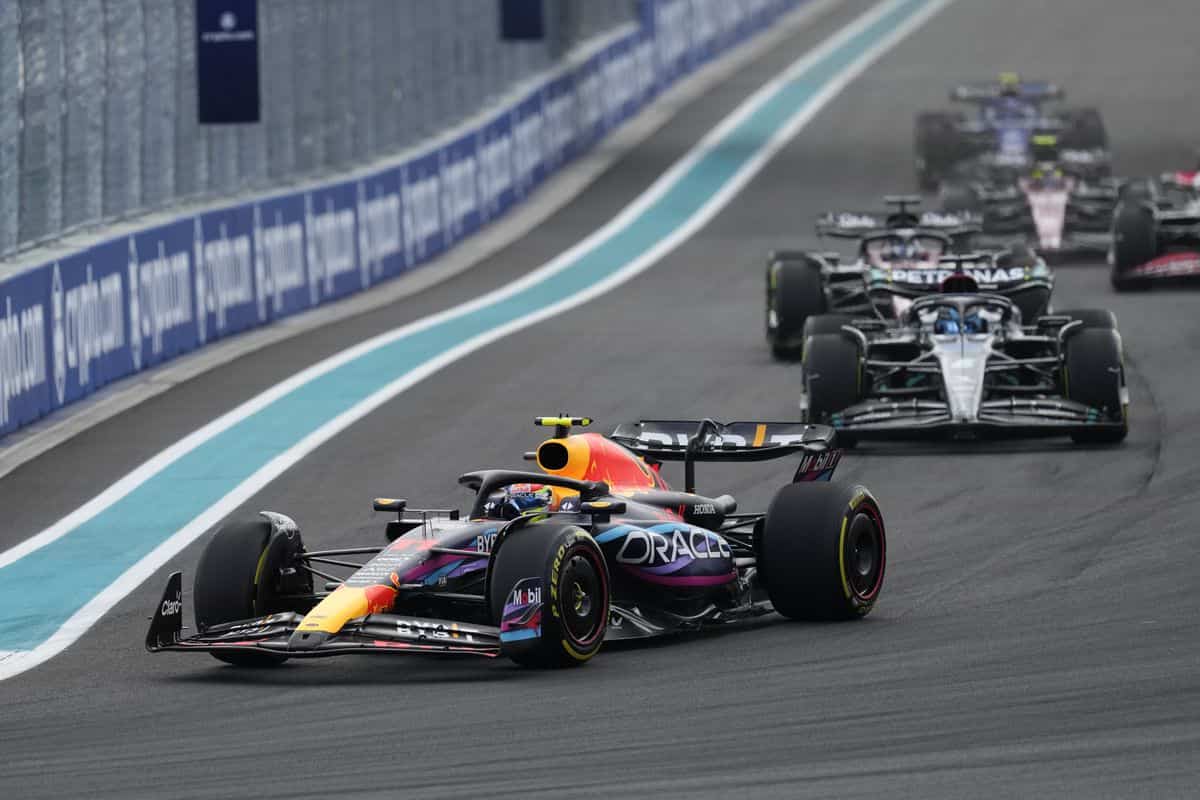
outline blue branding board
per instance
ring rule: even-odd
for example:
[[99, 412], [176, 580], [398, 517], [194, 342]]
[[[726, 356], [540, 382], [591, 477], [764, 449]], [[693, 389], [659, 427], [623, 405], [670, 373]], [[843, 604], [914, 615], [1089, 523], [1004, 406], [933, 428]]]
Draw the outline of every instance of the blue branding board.
[[53, 377], [55, 361], [53, 355], [49, 321], [51, 314], [51, 270], [41, 269], [14, 276], [0, 285], [0, 434], [16, 429], [41, 417], [53, 408]]
[[200, 342], [198, 323], [200, 300], [207, 293], [202, 280], [193, 270], [194, 218], [186, 218], [172, 223], [145, 230], [95, 248], [92, 252], [96, 264], [107, 263], [123, 254], [128, 280], [128, 299], [127, 314], [131, 331], [128, 344], [133, 372], [156, 365], [195, 348]]
[[260, 119], [260, 105], [257, 9], [257, 0], [195, 0], [197, 106], [199, 124], [257, 123]]
[[199, 215], [193, 219], [192, 258], [196, 336], [199, 345], [255, 326], [267, 320], [260, 315], [255, 280], [255, 250], [254, 207], [248, 203]]
[[257, 317], [264, 322], [280, 319], [307, 309], [311, 307], [306, 260], [305, 204], [303, 195], [289, 194], [260, 200], [252, 205], [254, 279]]
[[508, 40], [539, 40], [545, 37], [544, 12], [544, 0], [500, 0], [500, 26], [502, 38]]
[[357, 182], [351, 181], [313, 189], [304, 194], [305, 261], [306, 261], [310, 302], [313, 306], [370, 287], [370, 265], [359, 263], [356, 210]]

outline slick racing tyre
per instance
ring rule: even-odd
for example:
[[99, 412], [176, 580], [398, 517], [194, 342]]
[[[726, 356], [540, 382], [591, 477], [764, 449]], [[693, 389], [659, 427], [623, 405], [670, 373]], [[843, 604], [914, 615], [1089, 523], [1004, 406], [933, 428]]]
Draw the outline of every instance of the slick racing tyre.
[[1117, 321], [1114, 313], [1105, 309], [1072, 309], [1054, 312], [1056, 316], [1065, 316], [1070, 317], [1072, 321], [1081, 321], [1084, 328], [1096, 328], [1112, 330], [1117, 330]]
[[805, 323], [810, 316], [823, 314], [827, 307], [820, 264], [812, 258], [771, 260], [767, 273], [767, 337], [776, 359], [790, 360], [802, 356], [804, 343], [803, 336]]
[[[288, 570], [291, 576], [285, 579], [282, 574], [303, 548], [299, 532], [293, 525], [273, 536], [274, 526], [268, 518], [257, 518], [229, 521], [219, 529], [205, 547], [198, 564], [194, 584], [195, 616], [198, 630], [202, 632], [213, 625], [264, 616], [290, 609], [278, 599], [281, 594], [312, 594], [311, 574], [303, 569]], [[278, 665], [287, 660], [286, 656], [240, 651], [211, 651], [214, 657], [229, 664], [258, 667]], [[281, 585], [286, 579], [293, 585]]]
[[1068, 127], [1059, 137], [1059, 144], [1063, 149], [1078, 150], [1091, 150], [1108, 149], [1108, 139], [1106, 129], [1100, 112], [1094, 108], [1081, 108], [1067, 113], [1065, 121]]
[[844, 620], [864, 617], [871, 611], [882, 589], [886, 564], [886, 537], [882, 514], [874, 498], [864, 487], [832, 482], [793, 483], [778, 491], [768, 510], [759, 542], [758, 574], [776, 611], [793, 620]]
[[528, 523], [502, 537], [493, 555], [488, 582], [488, 596], [493, 619], [500, 630], [502, 653], [523, 666], [546, 668], [575, 666], [590, 660], [599, 650], [605, 636], [609, 613], [611, 586], [604, 555], [590, 534], [578, 527], [549, 521]]
[[1122, 203], [1114, 215], [1111, 284], [1118, 292], [1148, 288], [1150, 281], [1128, 275], [1129, 271], [1150, 261], [1158, 256], [1157, 220], [1152, 209], [1148, 205]]
[[803, 330], [803, 339], [805, 343], [814, 336], [828, 334], [841, 334], [843, 326], [850, 324], [852, 320], [851, 315], [841, 314], [819, 314], [808, 318], [805, 322]]
[[1072, 438], [1078, 443], [1115, 443], [1125, 439], [1128, 428], [1124, 386], [1123, 362], [1119, 335], [1115, 330], [1099, 328], [1086, 328], [1068, 336], [1065, 343], [1065, 358], [1063, 372], [1064, 395], [1069, 399], [1103, 411], [1110, 422], [1120, 422], [1119, 426], [1083, 430], [1072, 434]]
[[[827, 423], [833, 415], [858, 402], [862, 398], [861, 375], [861, 354], [859, 344], [846, 333], [826, 333], [813, 336], [806, 344], [803, 366], [804, 383], [808, 404], [807, 421], [817, 423]], [[838, 437], [839, 445], [854, 446], [851, 438], [839, 432]]]
[[960, 213], [983, 214], [983, 202], [977, 190], [972, 185], [953, 183], [944, 183], [939, 190], [939, 198], [942, 210], [947, 213]]
[[956, 163], [967, 155], [964, 141], [957, 131], [957, 125], [960, 120], [958, 115], [942, 112], [922, 112], [916, 118], [914, 139], [917, 175], [922, 191], [935, 191], [939, 182], [952, 170]]

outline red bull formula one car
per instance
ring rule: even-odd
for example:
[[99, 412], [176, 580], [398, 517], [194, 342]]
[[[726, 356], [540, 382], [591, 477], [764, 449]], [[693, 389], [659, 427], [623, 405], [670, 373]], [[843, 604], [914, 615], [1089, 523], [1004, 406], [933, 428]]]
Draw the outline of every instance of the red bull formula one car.
[[[536, 420], [556, 431], [530, 455], [541, 471], [489, 470], [464, 474], [458, 480], [475, 494], [471, 510], [411, 510], [402, 499], [376, 499], [375, 509], [396, 514], [379, 546], [309, 551], [294, 520], [273, 512], [224, 525], [208, 543], [199, 562], [194, 585], [196, 632], [183, 635], [182, 574], [172, 573], [145, 640], [149, 651], [205, 652], [234, 665], [272, 666], [290, 659], [354, 653], [388, 654], [421, 653], [507, 656], [523, 665], [546, 667], [580, 664], [595, 656], [604, 641], [649, 637], [740, 620], [774, 611], [793, 619], [859, 619], [870, 612], [881, 594], [886, 561], [885, 527], [880, 509], [867, 488], [830, 481], [840, 456], [830, 427], [795, 423], [642, 422], [620, 425], [610, 436], [570, 431], [590, 420], [558, 416]], [[787, 455], [801, 457], [792, 482], [779, 489], [766, 513], [740, 512], [733, 496], [702, 496], [694, 491], [697, 461], [755, 461]], [[684, 462], [685, 491], [672, 491], [658, 470], [667, 459]]]

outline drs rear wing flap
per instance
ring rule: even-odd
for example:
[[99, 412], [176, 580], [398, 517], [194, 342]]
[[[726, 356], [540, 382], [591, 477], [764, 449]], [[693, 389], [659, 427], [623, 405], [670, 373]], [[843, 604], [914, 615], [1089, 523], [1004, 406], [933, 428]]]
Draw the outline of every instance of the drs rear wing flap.
[[686, 490], [694, 491], [694, 462], [739, 462], [762, 461], [800, 453], [802, 458], [794, 477], [796, 481], [829, 480], [840, 457], [840, 451], [836, 447], [836, 432], [831, 426], [789, 422], [741, 422], [721, 423], [711, 419], [699, 420], [650, 420], [620, 424], [609, 437], [642, 457], [660, 461], [684, 461]]

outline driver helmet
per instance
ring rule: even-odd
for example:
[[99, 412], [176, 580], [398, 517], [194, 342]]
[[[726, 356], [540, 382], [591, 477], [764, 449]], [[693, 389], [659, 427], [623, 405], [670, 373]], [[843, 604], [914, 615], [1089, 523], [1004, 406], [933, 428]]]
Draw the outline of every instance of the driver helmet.
[[938, 310], [937, 316], [934, 322], [934, 334], [958, 334], [961, 330], [961, 321], [959, 313], [957, 309], [952, 307], [944, 307]]
[[553, 489], [548, 485], [536, 483], [519, 483], [510, 485], [492, 495], [484, 507], [485, 516], [511, 520], [523, 515], [535, 513], [545, 513], [554, 510], [555, 501]]
[[1019, 96], [1021, 85], [1019, 73], [1013, 72], [1002, 72], [998, 77], [999, 88], [1001, 96], [1010, 97], [1014, 97]]
[[896, 239], [890, 241], [882, 250], [880, 255], [883, 260], [888, 262], [895, 261], [910, 261], [919, 259], [921, 255], [920, 251], [916, 243], [908, 239]]
[[965, 317], [960, 314], [957, 308], [945, 307], [938, 310], [938, 314], [934, 324], [934, 334], [985, 333], [988, 328], [988, 321], [980, 314], [978, 309], [969, 310]]

